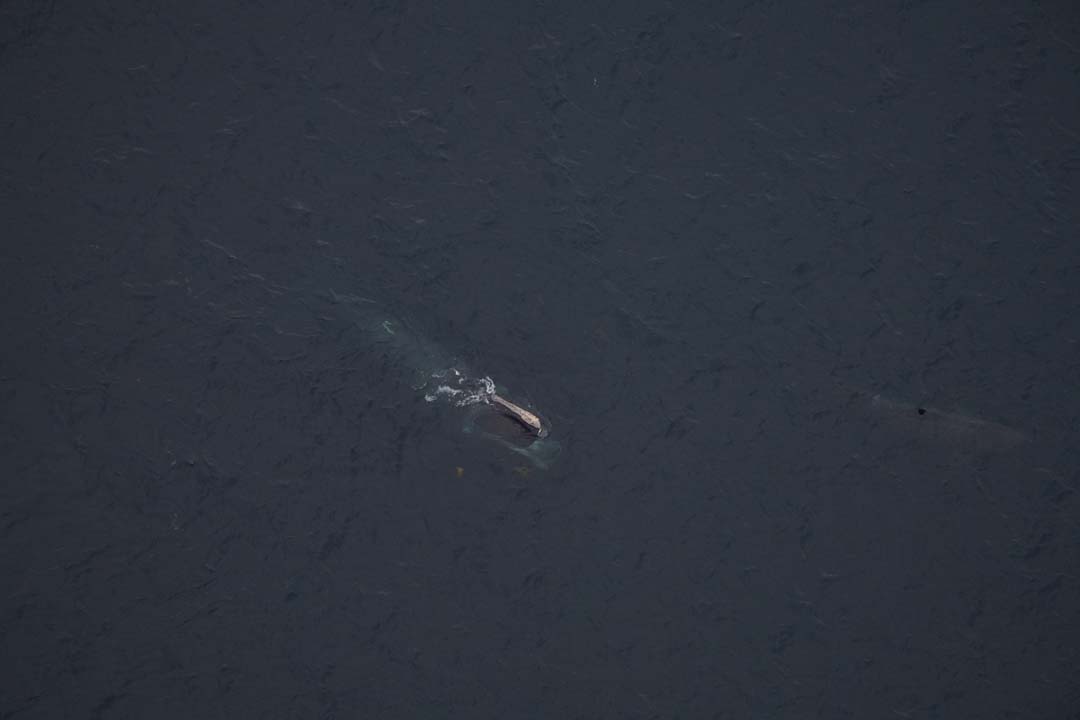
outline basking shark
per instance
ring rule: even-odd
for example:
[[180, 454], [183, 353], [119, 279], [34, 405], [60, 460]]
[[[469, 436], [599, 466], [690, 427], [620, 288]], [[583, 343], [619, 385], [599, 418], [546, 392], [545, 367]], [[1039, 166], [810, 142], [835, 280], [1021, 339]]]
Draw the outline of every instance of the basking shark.
[[874, 425], [886, 427], [909, 438], [931, 444], [947, 445], [984, 455], [1012, 450], [1029, 441], [1028, 434], [1017, 428], [960, 410], [940, 408], [912, 402], [875, 392], [848, 388], [849, 401], [857, 404], [873, 419]]
[[360, 333], [373, 350], [412, 375], [411, 386], [425, 402], [445, 404], [462, 411], [462, 432], [488, 439], [525, 458], [538, 468], [547, 469], [561, 454], [561, 444], [550, 436], [551, 427], [547, 419], [523, 401], [510, 399], [511, 393], [488, 376], [472, 372], [460, 361], [413, 329], [405, 320], [391, 316], [381, 304], [372, 299], [331, 291], [316, 296], [335, 308], [334, 316], [347, 318], [349, 328]]

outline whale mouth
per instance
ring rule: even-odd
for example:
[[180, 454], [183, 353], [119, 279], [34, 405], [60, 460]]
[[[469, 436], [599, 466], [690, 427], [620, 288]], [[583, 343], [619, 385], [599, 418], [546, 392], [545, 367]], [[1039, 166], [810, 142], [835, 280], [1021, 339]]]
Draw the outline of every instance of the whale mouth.
[[538, 433], [530, 426], [521, 421], [519, 417], [506, 412], [496, 405], [486, 405], [479, 408], [472, 419], [475, 429], [500, 440], [515, 447], [526, 448], [538, 439]]
[[467, 413], [463, 429], [467, 433], [477, 435], [496, 442], [507, 449], [528, 459], [532, 464], [541, 469], [547, 469], [562, 453], [562, 445], [558, 441], [547, 437], [548, 430], [545, 424], [539, 432], [530, 424], [496, 404], [492, 403], [472, 406]]
[[561, 454], [562, 443], [549, 438], [550, 426], [539, 414], [504, 397], [497, 389], [495, 382], [489, 376], [474, 376], [454, 365], [428, 374], [416, 389], [424, 388], [424, 399], [428, 402], [446, 402], [454, 406], [467, 409], [462, 431], [492, 440], [512, 451], [525, 457], [537, 467], [545, 469]]

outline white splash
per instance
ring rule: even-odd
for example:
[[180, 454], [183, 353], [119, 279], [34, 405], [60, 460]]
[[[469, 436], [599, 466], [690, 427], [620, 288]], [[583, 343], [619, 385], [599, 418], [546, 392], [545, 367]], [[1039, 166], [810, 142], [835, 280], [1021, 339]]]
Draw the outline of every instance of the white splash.
[[462, 407], [491, 402], [491, 398], [496, 392], [494, 381], [489, 377], [474, 378], [464, 374], [456, 368], [450, 368], [445, 370], [433, 372], [430, 377], [436, 381], [436, 385], [423, 396], [427, 402], [434, 402], [441, 399], [445, 399], [455, 406]]

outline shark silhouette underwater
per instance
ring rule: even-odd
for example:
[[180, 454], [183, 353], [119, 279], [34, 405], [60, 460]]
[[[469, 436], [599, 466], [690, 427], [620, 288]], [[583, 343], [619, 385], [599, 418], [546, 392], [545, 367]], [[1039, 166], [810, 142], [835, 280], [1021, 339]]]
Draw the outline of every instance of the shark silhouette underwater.
[[928, 445], [947, 446], [981, 455], [993, 454], [1013, 450], [1029, 441], [1028, 434], [1014, 427], [959, 410], [947, 410], [924, 404], [910, 402], [883, 394], [847, 388], [849, 405], [857, 407], [875, 429], [888, 431], [899, 436]]

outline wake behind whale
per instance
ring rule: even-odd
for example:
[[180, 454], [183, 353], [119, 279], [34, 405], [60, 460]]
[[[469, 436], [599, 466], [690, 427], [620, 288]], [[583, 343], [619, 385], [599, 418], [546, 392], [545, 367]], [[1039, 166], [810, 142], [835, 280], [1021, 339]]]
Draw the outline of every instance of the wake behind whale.
[[[302, 287], [270, 282], [265, 275], [255, 272], [247, 261], [226, 247], [205, 238], [203, 244], [223, 254], [231, 265], [244, 268], [244, 272], [232, 276], [243, 287], [254, 281], [263, 300], [272, 299], [263, 309], [263, 319], [268, 320], [276, 333], [281, 333], [276, 321], [292, 315], [300, 305], [312, 313], [329, 328], [335, 328], [344, 347], [347, 336], [358, 341], [362, 353], [381, 358], [385, 363], [410, 376], [410, 385], [426, 402], [446, 404], [462, 411], [461, 431], [488, 439], [524, 457], [539, 468], [546, 468], [561, 455], [562, 444], [550, 437], [550, 424], [541, 414], [520, 401], [511, 401], [509, 392], [488, 376], [470, 371], [462, 361], [427, 339], [402, 318], [396, 317], [380, 302], [354, 294], [336, 292], [328, 287]], [[303, 336], [315, 343], [324, 333]]]

